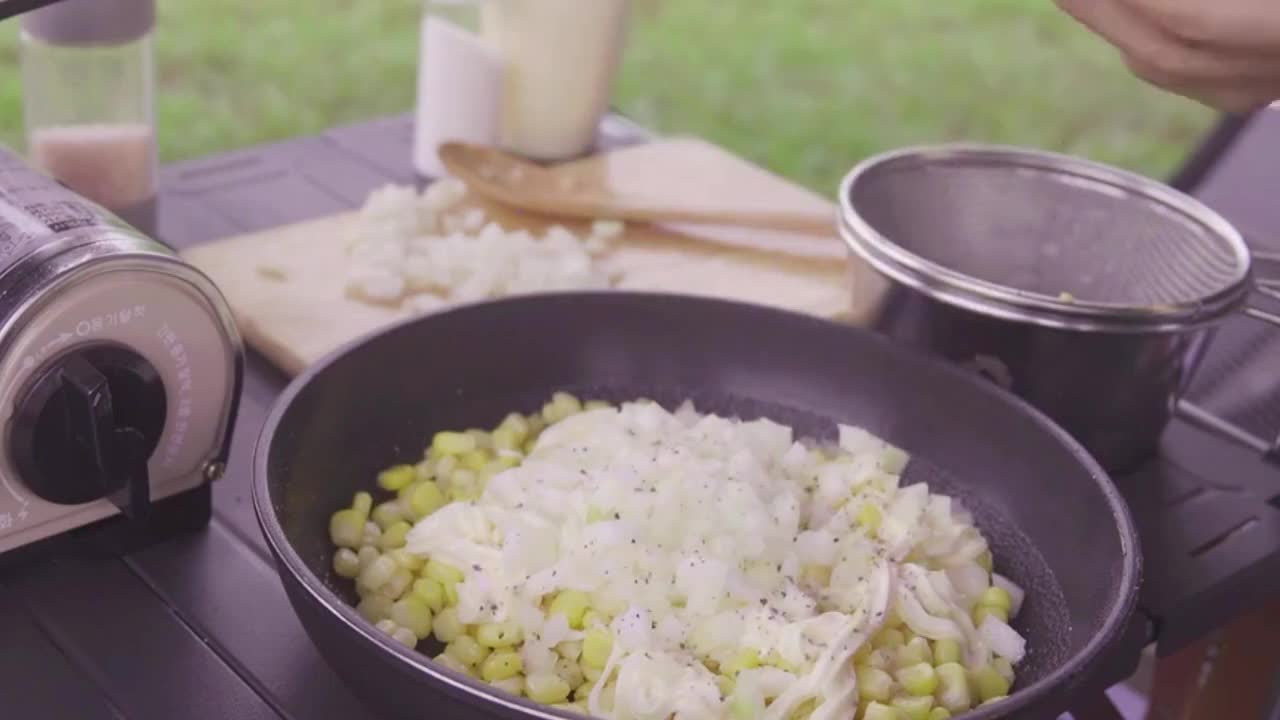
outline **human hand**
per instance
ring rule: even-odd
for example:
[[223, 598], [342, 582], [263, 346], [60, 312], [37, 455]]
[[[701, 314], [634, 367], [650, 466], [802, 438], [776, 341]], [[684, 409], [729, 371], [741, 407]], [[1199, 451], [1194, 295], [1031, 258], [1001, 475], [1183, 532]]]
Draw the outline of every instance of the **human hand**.
[[1280, 0], [1057, 0], [1058, 6], [1116, 47], [1134, 74], [1155, 85], [1223, 111], [1244, 113], [1280, 100]]

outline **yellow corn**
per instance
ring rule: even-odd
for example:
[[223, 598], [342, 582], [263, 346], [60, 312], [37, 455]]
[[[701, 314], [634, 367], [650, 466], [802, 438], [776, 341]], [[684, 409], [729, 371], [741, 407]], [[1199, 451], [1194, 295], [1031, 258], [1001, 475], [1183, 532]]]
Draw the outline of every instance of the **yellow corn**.
[[922, 637], [915, 636], [910, 638], [904, 646], [897, 649], [897, 661], [900, 668], [921, 663], [933, 664], [933, 657], [929, 641]]
[[405, 464], [391, 467], [380, 472], [377, 477], [377, 484], [387, 491], [396, 492], [415, 480], [417, 476], [414, 466]]
[[508, 651], [491, 653], [482, 663], [480, 667], [480, 674], [483, 679], [492, 683], [498, 681], [506, 680], [519, 675], [524, 670], [521, 656], [518, 652]]
[[473, 450], [459, 456], [459, 465], [463, 468], [477, 472], [484, 468], [491, 458], [489, 453], [483, 450]]
[[1008, 622], [1008, 611], [1003, 607], [979, 604], [974, 607], [973, 614], [973, 618], [974, 624], [980, 626], [987, 616], [992, 616], [1004, 622]]
[[586, 593], [575, 590], [564, 590], [557, 594], [550, 604], [548, 611], [549, 616], [564, 615], [571, 628], [582, 629], [584, 616], [588, 608], [589, 598]]
[[471, 636], [463, 634], [455, 638], [446, 645], [445, 653], [467, 666], [475, 667], [485, 660], [490, 653], [490, 649], [482, 646]]
[[933, 642], [933, 656], [935, 664], [940, 665], [947, 663], [956, 663], [960, 661], [960, 647], [958, 641], [951, 639], [940, 639]]
[[390, 599], [377, 595], [368, 595], [361, 600], [356, 609], [358, 613], [368, 621], [372, 623], [376, 623], [387, 618], [393, 603]]
[[413, 553], [403, 548], [394, 549], [387, 553], [396, 562], [398, 566], [411, 572], [419, 572], [425, 565], [425, 558], [419, 555]]
[[435, 613], [441, 612], [445, 606], [444, 588], [439, 582], [431, 578], [420, 578], [412, 584], [412, 593], [421, 600]]
[[463, 573], [456, 568], [446, 563], [431, 558], [427, 563], [425, 571], [425, 576], [434, 579], [446, 586], [455, 584], [462, 581], [464, 577]]
[[927, 720], [933, 705], [933, 698], [929, 696], [917, 696], [905, 697], [901, 696], [891, 700], [890, 704], [899, 714], [900, 720]]
[[858, 525], [873, 534], [877, 532], [882, 521], [882, 514], [879, 508], [875, 505], [869, 502], [864, 502], [859, 509], [855, 519]]
[[401, 511], [401, 507], [397, 501], [390, 500], [380, 504], [373, 508], [370, 518], [384, 532], [387, 528], [404, 519]]
[[433, 634], [440, 643], [450, 643], [465, 633], [465, 627], [458, 617], [456, 609], [447, 607], [435, 616], [433, 627]]
[[569, 685], [561, 678], [554, 674], [534, 674], [526, 677], [525, 683], [527, 696], [536, 702], [547, 704], [559, 703], [567, 699], [571, 691]]
[[937, 688], [938, 680], [934, 667], [926, 662], [919, 663], [899, 669], [896, 675], [896, 679], [909, 694], [916, 696], [932, 696]]
[[997, 657], [992, 660], [992, 665], [1011, 686], [1014, 682], [1015, 678], [1015, 674], [1011, 663], [1005, 658], [1001, 657]]
[[384, 530], [378, 541], [378, 546], [384, 550], [391, 550], [404, 547], [408, 532], [413, 528], [410, 524], [402, 520], [395, 523]]
[[345, 509], [338, 511], [331, 516], [329, 528], [330, 538], [333, 543], [339, 547], [354, 548], [359, 547], [363, 538], [366, 516], [354, 509]]
[[475, 672], [471, 668], [450, 656], [446, 653], [442, 652], [434, 658], [436, 662], [454, 671], [467, 675], [474, 676]]
[[492, 648], [503, 648], [515, 646], [522, 641], [523, 635], [521, 627], [513, 621], [498, 623], [486, 623], [478, 626], [476, 633], [476, 639], [482, 645]]
[[993, 572], [993, 556], [989, 549], [978, 556], [977, 560], [977, 564], [989, 573]]
[[475, 449], [477, 444], [475, 438], [465, 433], [443, 431], [435, 434], [432, 439], [431, 449], [437, 456], [458, 456]]
[[520, 674], [506, 679], [490, 682], [495, 687], [505, 691], [513, 695], [520, 696], [524, 694], [524, 678]]
[[400, 626], [412, 631], [416, 639], [426, 638], [431, 634], [432, 626], [432, 611], [425, 602], [413, 595], [409, 595], [395, 602], [391, 607], [389, 617]]
[[986, 589], [978, 602], [981, 605], [1003, 608], [1006, 614], [1010, 611], [1012, 602], [1011, 595], [1001, 587], [993, 586]]
[[358, 555], [355, 551], [347, 547], [340, 547], [336, 552], [333, 559], [333, 566], [335, 574], [341, 577], [351, 579], [355, 578], [358, 574], [360, 570], [360, 564]]
[[729, 677], [735, 677], [741, 671], [747, 669], [756, 668], [761, 665], [761, 658], [758, 651], [754, 649], [746, 648], [739, 651], [737, 655], [719, 669], [723, 674]]
[[573, 689], [583, 684], [585, 677], [578, 663], [564, 658], [558, 658], [554, 667], [554, 672], [562, 679]]
[[900, 720], [900, 716], [895, 708], [876, 701], [870, 701], [862, 711], [862, 720]]
[[1007, 695], [1010, 688], [1009, 682], [995, 669], [989, 665], [985, 665], [970, 672], [970, 678], [977, 692], [979, 700], [985, 702], [991, 699]]
[[371, 510], [372, 506], [372, 497], [370, 493], [362, 491], [356, 493], [353, 497], [352, 509], [358, 514], [367, 517]]
[[420, 520], [430, 515], [447, 503], [445, 495], [436, 482], [429, 480], [425, 480], [415, 486], [407, 497], [408, 508], [413, 520]]
[[888, 702], [892, 694], [894, 680], [888, 673], [880, 669], [868, 666], [855, 666], [860, 699], [868, 701]]
[[959, 663], [949, 662], [940, 665], [935, 669], [938, 679], [937, 698], [939, 704], [954, 713], [966, 712], [973, 704], [972, 695], [966, 670]]
[[880, 631], [873, 639], [873, 644], [879, 649], [895, 649], [905, 645], [905, 636], [900, 630], [893, 628], [889, 628]]
[[591, 627], [585, 634], [583, 641], [581, 662], [586, 666], [600, 668], [604, 667], [612, 651], [613, 635], [608, 629], [601, 627]]

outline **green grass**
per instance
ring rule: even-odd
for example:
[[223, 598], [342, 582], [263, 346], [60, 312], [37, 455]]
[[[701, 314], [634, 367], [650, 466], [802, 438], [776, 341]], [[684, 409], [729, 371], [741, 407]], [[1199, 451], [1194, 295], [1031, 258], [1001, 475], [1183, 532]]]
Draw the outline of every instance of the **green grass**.
[[[1060, 15], [1049, 0], [756, 0], [749, 2], [664, 0], [654, 12], [640, 12], [616, 95], [618, 106], [661, 132], [699, 134], [816, 189], [827, 192], [852, 163], [872, 152], [912, 143], [959, 139], [1025, 144], [1076, 153], [1160, 177], [1174, 169], [1214, 118], [1198, 105], [1151, 90], [1130, 77], [1112, 51]], [[419, 0], [163, 0], [157, 42], [161, 157], [170, 161], [321, 130], [330, 126], [409, 109], [413, 102]], [[20, 86], [16, 57], [16, 21], [0, 23], [0, 142], [21, 146]]]

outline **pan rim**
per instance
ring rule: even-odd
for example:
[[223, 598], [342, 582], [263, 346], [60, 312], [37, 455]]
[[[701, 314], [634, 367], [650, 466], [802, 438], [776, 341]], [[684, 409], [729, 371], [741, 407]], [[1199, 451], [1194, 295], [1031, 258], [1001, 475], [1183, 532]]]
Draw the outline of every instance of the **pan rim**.
[[987, 708], [975, 708], [961, 717], [971, 720], [987, 720], [1029, 708], [1061, 687], [1086, 675], [1125, 632], [1136, 611], [1142, 576], [1142, 554], [1137, 528], [1127, 504], [1113, 480], [1084, 447], [1051, 419], [1022, 399], [937, 358], [916, 353], [873, 332], [809, 314], [759, 304], [688, 294], [605, 290], [543, 293], [461, 304], [431, 315], [407, 318], [366, 333], [335, 348], [291, 380], [273, 404], [255, 442], [251, 463], [252, 502], [257, 520], [271, 553], [313, 601], [359, 636], [389, 652], [403, 670], [421, 674], [466, 696], [466, 701], [493, 704], [543, 720], [581, 720], [582, 716], [557, 710], [515, 696], [442, 666], [424, 653], [406, 647], [378, 631], [313, 573], [288, 539], [275, 512], [267, 479], [270, 452], [278, 427], [297, 397], [321, 374], [354, 351], [377, 338], [444, 315], [515, 304], [609, 302], [700, 304], [800, 321], [832, 331], [857, 333], [895, 353], [905, 354], [1010, 406], [1053, 437], [1086, 471], [1106, 501], [1119, 536], [1122, 565], [1117, 595], [1094, 636], [1066, 661], [1026, 687], [1019, 688], [1005, 700]]

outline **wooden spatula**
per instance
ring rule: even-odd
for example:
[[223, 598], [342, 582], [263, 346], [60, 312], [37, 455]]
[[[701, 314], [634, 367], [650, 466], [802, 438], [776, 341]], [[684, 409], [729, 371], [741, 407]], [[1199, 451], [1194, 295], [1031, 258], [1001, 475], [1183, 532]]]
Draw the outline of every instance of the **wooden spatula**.
[[752, 206], [733, 207], [711, 206], [699, 203], [698, 199], [661, 200], [614, 192], [607, 187], [595, 187], [575, 182], [539, 166], [489, 147], [449, 141], [439, 147], [439, 157], [450, 173], [467, 184], [471, 191], [492, 201], [515, 208], [545, 215], [583, 219], [610, 219], [649, 223], [672, 223], [708, 224], [752, 228], [830, 237], [835, 234], [836, 218], [829, 212], [776, 211]]

